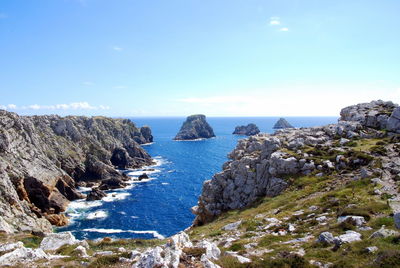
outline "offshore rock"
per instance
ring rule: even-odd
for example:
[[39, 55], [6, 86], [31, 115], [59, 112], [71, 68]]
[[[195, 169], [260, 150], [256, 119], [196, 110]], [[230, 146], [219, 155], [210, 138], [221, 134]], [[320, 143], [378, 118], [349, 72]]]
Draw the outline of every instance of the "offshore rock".
[[51, 225], [48, 220], [57, 225], [65, 223], [64, 219], [58, 216], [54, 216], [62, 213], [70, 201], [86, 197], [76, 190], [77, 183], [101, 182], [105, 180], [115, 180], [123, 182], [126, 178], [114, 168], [136, 168], [152, 164], [151, 158], [138, 143], [151, 142], [151, 132], [147, 129], [140, 130], [129, 119], [114, 119], [103, 117], [92, 117], [74, 116], [62, 117], [54, 115], [44, 116], [21, 116], [0, 109], [0, 232], [9, 233], [37, 230], [47, 232], [51, 231]]
[[251, 123], [246, 126], [237, 126], [232, 134], [243, 135], [250, 136], [255, 135], [259, 133], [260, 133], [260, 131], [258, 127], [255, 124]]
[[87, 195], [86, 200], [89, 201], [100, 200], [104, 197], [106, 197], [106, 193], [101, 190], [97, 188], [92, 188], [92, 191]]
[[192, 140], [206, 138], [204, 139], [215, 137], [215, 135], [211, 126], [207, 123], [205, 115], [192, 115], [188, 117], [187, 118], [186, 120], [183, 124], [180, 130], [174, 139], [175, 140]]
[[280, 118], [275, 124], [273, 128], [274, 129], [279, 129], [294, 128], [286, 119], [282, 118]]

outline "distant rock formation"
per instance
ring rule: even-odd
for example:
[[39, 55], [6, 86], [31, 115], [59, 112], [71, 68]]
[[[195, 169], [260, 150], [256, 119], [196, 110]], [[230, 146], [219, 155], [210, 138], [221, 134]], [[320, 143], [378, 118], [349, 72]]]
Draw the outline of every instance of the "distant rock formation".
[[246, 126], [242, 125], [243, 126], [237, 126], [232, 134], [243, 135], [250, 136], [258, 134], [260, 131], [258, 127], [255, 124], [251, 123]]
[[86, 197], [76, 190], [77, 185], [86, 186], [94, 182], [99, 182], [102, 189], [112, 189], [119, 186], [124, 186], [127, 177], [114, 168], [136, 168], [152, 164], [152, 159], [139, 144], [152, 142], [151, 131], [146, 127], [139, 129], [129, 119], [114, 119], [103, 117], [92, 117], [74, 116], [62, 117], [54, 115], [46, 116], [21, 116], [0, 109], [0, 232], [11, 233], [21, 231], [37, 230], [50, 231], [52, 227], [49, 222], [55, 225], [61, 225], [66, 223], [66, 219], [62, 213], [70, 201]]
[[282, 118], [280, 118], [275, 124], [273, 128], [274, 129], [279, 129], [294, 128], [286, 119]]
[[215, 135], [212, 128], [206, 121], [206, 116], [204, 115], [198, 114], [200, 115], [193, 115], [189, 116], [183, 124], [180, 130], [174, 139], [175, 140], [192, 140], [204, 138], [210, 138], [215, 137]]

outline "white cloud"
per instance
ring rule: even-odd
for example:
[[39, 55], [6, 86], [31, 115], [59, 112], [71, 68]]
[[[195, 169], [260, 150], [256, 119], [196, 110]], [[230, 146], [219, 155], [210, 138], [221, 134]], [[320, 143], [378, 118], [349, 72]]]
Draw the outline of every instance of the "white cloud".
[[41, 109], [41, 106], [36, 104], [32, 105], [30, 105], [29, 104], [28, 109], [37, 110]]
[[14, 104], [9, 104], [6, 106], [10, 109], [15, 109], [18, 107]]
[[118, 46], [113, 46], [112, 50], [113, 49], [115, 51], [121, 51], [124, 49], [122, 47]]
[[113, 89], [125, 89], [128, 87], [124, 85], [117, 85], [119, 86], [114, 86]]
[[289, 28], [285, 27], [281, 28], [280, 27], [279, 31], [286, 32], [290, 31], [289, 30]]
[[100, 104], [99, 109], [104, 110], [108, 110], [111, 108], [108, 106], [101, 105]]
[[270, 25], [280, 25], [280, 21], [276, 20], [271, 20], [270, 23]]
[[31, 105], [23, 106], [19, 108], [15, 105], [14, 104], [10, 104], [6, 106], [2, 105], [0, 105], [0, 109], [10, 109], [31, 110], [109, 110], [110, 108], [109, 106], [101, 105], [97, 106], [93, 106], [91, 105], [87, 102], [72, 102], [74, 103], [65, 104], [45, 105], [41, 105], [35, 104]]
[[85, 81], [84, 83], [83, 81], [83, 85], [88, 86], [93, 86], [94, 84], [94, 82], [89, 81]]
[[8, 108], [4, 105], [0, 105], [0, 109], [5, 110]]

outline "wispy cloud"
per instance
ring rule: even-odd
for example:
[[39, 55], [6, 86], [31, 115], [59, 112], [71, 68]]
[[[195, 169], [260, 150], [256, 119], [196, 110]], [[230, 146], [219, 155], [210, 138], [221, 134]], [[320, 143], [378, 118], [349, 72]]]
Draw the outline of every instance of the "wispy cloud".
[[115, 51], [121, 51], [124, 49], [122, 47], [118, 46], [114, 46], [111, 48]]
[[281, 24], [280, 19], [280, 17], [271, 17], [269, 23], [269, 24], [273, 26], [278, 25], [280, 25]]
[[82, 85], [88, 86], [92, 86], [96, 83], [90, 81], [86, 81], [82, 83], [84, 84]]
[[0, 109], [24, 110], [109, 110], [110, 108], [109, 106], [101, 105], [97, 106], [93, 106], [91, 105], [87, 102], [72, 102], [74, 103], [65, 104], [45, 105], [41, 105], [35, 104], [18, 107], [18, 106], [14, 104], [10, 104], [6, 106], [4, 105], [0, 105]]
[[289, 30], [289, 28], [285, 27], [281, 28], [280, 27], [279, 31], [286, 32], [290, 31]]

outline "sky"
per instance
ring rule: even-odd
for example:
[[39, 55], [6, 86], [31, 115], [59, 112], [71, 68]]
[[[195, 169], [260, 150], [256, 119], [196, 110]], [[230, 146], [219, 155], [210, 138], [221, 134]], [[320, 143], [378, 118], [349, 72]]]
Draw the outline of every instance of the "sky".
[[400, 103], [400, 0], [148, 0], [0, 0], [0, 108], [26, 115], [37, 114], [129, 116], [186, 116], [190, 114], [201, 113], [211, 116], [337, 116], [344, 106], [379, 99]]

